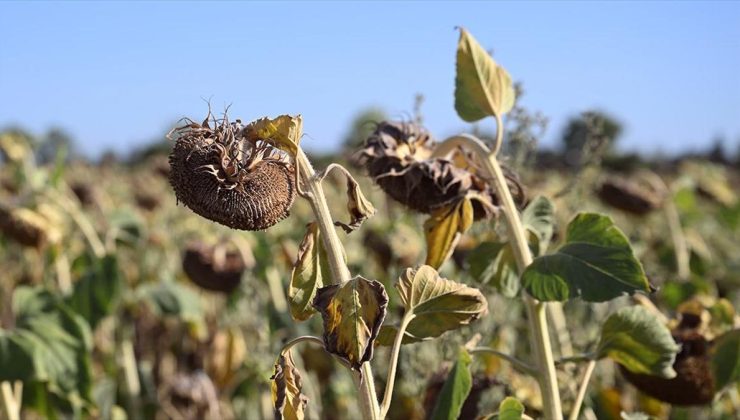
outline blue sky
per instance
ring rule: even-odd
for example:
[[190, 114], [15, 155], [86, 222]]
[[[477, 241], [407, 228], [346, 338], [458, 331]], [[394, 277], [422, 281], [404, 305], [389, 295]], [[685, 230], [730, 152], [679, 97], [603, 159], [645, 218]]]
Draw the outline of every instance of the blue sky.
[[202, 98], [210, 98], [216, 110], [232, 103], [231, 115], [245, 120], [287, 113], [303, 113], [307, 148], [327, 151], [338, 144], [352, 116], [366, 106], [380, 106], [399, 118], [412, 111], [415, 93], [425, 94], [424, 114], [428, 126], [439, 138], [466, 127], [453, 110], [454, 62], [458, 24], [466, 27], [487, 48], [492, 48], [496, 58], [527, 91], [522, 104], [551, 118], [544, 145], [555, 144], [568, 117], [590, 108], [604, 109], [618, 117], [627, 128], [620, 145], [623, 149], [665, 153], [703, 149], [715, 136], [724, 136], [733, 153], [740, 142], [740, 2], [699, 2], [605, 3], [588, 2], [444, 3], [340, 2], [222, 3], [165, 2], [63, 3], [0, 2], [0, 127], [16, 123], [40, 134], [53, 125], [66, 129], [91, 156], [111, 148], [122, 152], [162, 135], [179, 116], [204, 117], [206, 108]]

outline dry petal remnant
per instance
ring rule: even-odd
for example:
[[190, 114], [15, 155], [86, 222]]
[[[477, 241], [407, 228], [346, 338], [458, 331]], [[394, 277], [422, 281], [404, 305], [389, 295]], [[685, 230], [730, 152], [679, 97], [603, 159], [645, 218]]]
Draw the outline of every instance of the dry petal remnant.
[[[471, 158], [458, 151], [452, 158], [433, 157], [435, 142], [429, 133], [422, 127], [414, 123], [385, 121], [378, 124], [376, 129], [366, 141], [365, 148], [360, 151], [360, 163], [364, 165], [379, 186], [394, 199], [417, 211], [430, 214], [436, 209], [454, 203], [472, 194], [475, 220], [491, 216], [493, 208], [498, 206], [499, 200], [484, 178], [480, 175]], [[506, 173], [507, 181], [517, 204], [521, 206], [526, 200], [523, 188], [513, 173]]]
[[170, 182], [174, 189], [177, 199], [199, 215], [232, 228], [244, 230], [264, 230], [287, 217], [295, 196], [295, 168], [286, 155], [266, 142], [248, 140], [244, 134], [244, 128], [239, 120], [230, 124], [225, 116], [222, 120], [206, 120], [203, 124], [191, 123], [173, 130], [175, 145], [170, 157]]

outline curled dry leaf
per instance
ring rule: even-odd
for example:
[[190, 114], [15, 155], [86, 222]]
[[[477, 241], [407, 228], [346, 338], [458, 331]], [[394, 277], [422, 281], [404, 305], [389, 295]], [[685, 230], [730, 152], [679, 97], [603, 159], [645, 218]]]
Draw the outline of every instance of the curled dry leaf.
[[304, 420], [305, 410], [309, 399], [302, 392], [302, 379], [299, 370], [296, 368], [290, 351], [287, 351], [279, 356], [274, 367], [274, 373], [271, 378], [272, 382], [271, 388], [273, 404], [276, 419], [293, 420]]
[[331, 285], [319, 289], [312, 305], [322, 314], [324, 328], [323, 339], [327, 351], [338, 356], [343, 359], [354, 369], [359, 369], [362, 363], [371, 360], [373, 352], [373, 343], [378, 334], [386, 313], [388, 297], [382, 284], [374, 280], [368, 280], [359, 276], [339, 285]]
[[308, 225], [307, 231], [299, 247], [298, 256], [292, 272], [288, 293], [291, 316], [298, 321], [304, 321], [310, 318], [315, 312], [312, 303], [316, 295], [317, 290], [323, 286], [321, 263], [322, 258], [320, 238], [320, 234], [317, 223], [313, 222]]
[[445, 278], [440, 277], [435, 269], [427, 265], [423, 265], [417, 269], [407, 269], [403, 275], [399, 278], [395, 286], [399, 293], [407, 314], [412, 314], [413, 318], [408, 325], [406, 332], [414, 338], [422, 339], [436, 337], [447, 331], [466, 325], [487, 313], [487, 300], [479, 290]]
[[351, 218], [349, 223], [345, 224], [341, 222], [335, 222], [335, 224], [343, 228], [347, 234], [359, 228], [362, 223], [376, 212], [376, 210], [370, 201], [366, 199], [360, 188], [358, 183], [347, 174], [347, 193], [348, 197], [347, 208]]
[[250, 230], [264, 230], [287, 217], [295, 196], [295, 168], [288, 156], [268, 142], [252, 139], [245, 135], [245, 130], [239, 120], [232, 123], [225, 117], [219, 120], [212, 120], [213, 129], [207, 119], [201, 124], [191, 123], [173, 130], [175, 145], [170, 156], [170, 182], [179, 201], [201, 216], [235, 229]]

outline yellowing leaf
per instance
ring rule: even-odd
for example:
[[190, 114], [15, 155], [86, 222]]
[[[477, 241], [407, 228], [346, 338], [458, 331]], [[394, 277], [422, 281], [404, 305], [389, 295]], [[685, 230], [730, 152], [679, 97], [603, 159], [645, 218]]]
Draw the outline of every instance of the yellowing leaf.
[[511, 78], [504, 68], [498, 65], [489, 54], [466, 30], [461, 28], [457, 52], [456, 73], [455, 107], [458, 114], [464, 121], [473, 122], [488, 116], [501, 116], [513, 108], [515, 100], [515, 93]]
[[311, 306], [316, 294], [318, 288], [322, 287], [323, 283], [321, 265], [321, 251], [320, 235], [317, 222], [310, 223], [306, 233], [299, 247], [298, 256], [297, 260], [293, 268], [288, 294], [291, 316], [298, 321], [304, 321], [308, 319], [315, 313], [315, 309]]
[[245, 132], [247, 139], [254, 142], [259, 141], [266, 141], [294, 156], [297, 152], [297, 147], [300, 141], [302, 134], [302, 116], [281, 115], [274, 119], [262, 118], [252, 122], [245, 127]]
[[273, 403], [276, 419], [293, 420], [300, 420], [304, 419], [304, 413], [308, 400], [306, 396], [302, 394], [302, 379], [300, 374], [293, 361], [290, 351], [280, 355], [274, 367], [274, 374], [271, 378], [272, 382], [271, 389]]
[[451, 254], [462, 233], [466, 232], [473, 223], [473, 208], [470, 199], [465, 198], [449, 206], [442, 207], [434, 211], [429, 219], [425, 222], [424, 227], [427, 245], [427, 251], [426, 264], [438, 269]]
[[359, 369], [361, 364], [372, 359], [373, 342], [377, 336], [386, 313], [388, 297], [382, 284], [374, 280], [368, 280], [358, 276], [341, 285], [331, 285], [319, 289], [313, 305], [322, 315], [324, 328], [323, 339], [327, 351], [338, 356], [348, 362], [351, 368]]
[[472, 321], [487, 313], [487, 300], [479, 290], [441, 277], [434, 268], [424, 265], [415, 270], [409, 269], [400, 277], [395, 286], [399, 292], [401, 300], [406, 310], [406, 316], [413, 316], [406, 330], [411, 339], [424, 339], [438, 336], [445, 332], [468, 324]]

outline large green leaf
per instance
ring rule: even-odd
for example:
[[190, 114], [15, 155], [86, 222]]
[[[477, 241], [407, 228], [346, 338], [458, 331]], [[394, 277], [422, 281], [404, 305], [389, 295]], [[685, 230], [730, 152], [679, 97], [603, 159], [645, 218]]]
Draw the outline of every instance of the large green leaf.
[[437, 337], [445, 332], [467, 324], [487, 313], [487, 301], [481, 292], [474, 288], [440, 277], [436, 270], [429, 266], [424, 265], [416, 269], [407, 269], [395, 284], [407, 313], [403, 316], [412, 316], [406, 330], [409, 335], [418, 339]]
[[513, 106], [515, 101], [515, 93], [511, 78], [505, 69], [497, 64], [490, 55], [466, 30], [461, 28], [457, 52], [456, 69], [455, 108], [459, 116], [465, 121], [474, 122], [487, 116], [502, 115], [509, 111]]
[[609, 217], [603, 215], [590, 213], [580, 213], [568, 226], [565, 244], [554, 254], [538, 257], [525, 271], [522, 277], [523, 286], [535, 298], [546, 301], [562, 301], [578, 297], [591, 302], [601, 302], [638, 291], [650, 292], [650, 287], [641, 264], [637, 259], [625, 235], [617, 228]]
[[431, 420], [455, 420], [459, 418], [462, 407], [472, 387], [472, 376], [470, 371], [471, 357], [464, 349], [461, 349], [457, 359], [448, 376], [441, 390], [431, 416]]
[[75, 411], [90, 400], [92, 381], [90, 354], [92, 350], [92, 340], [90, 328], [86, 321], [62, 302], [57, 296], [42, 288], [18, 287], [14, 293], [13, 306], [16, 322], [14, 330], [0, 330], [0, 380], [20, 380], [28, 387], [33, 387], [41, 394], [50, 393], [61, 406], [56, 408], [65, 410], [70, 407]]
[[342, 358], [354, 369], [359, 369], [362, 363], [369, 361], [372, 357], [374, 341], [378, 334], [386, 313], [388, 297], [382, 284], [374, 280], [368, 280], [358, 276], [340, 285], [332, 285], [324, 287], [318, 290], [313, 305], [322, 314], [324, 330], [323, 337], [326, 350]]
[[715, 380], [716, 388], [720, 389], [732, 382], [740, 381], [740, 330], [737, 329], [721, 335], [715, 342], [711, 352], [711, 360], [712, 372]]
[[288, 294], [291, 316], [298, 321], [304, 321], [308, 319], [317, 311], [311, 305], [318, 289], [323, 286], [321, 261], [322, 257], [322, 245], [320, 241], [320, 234], [317, 222], [310, 223], [306, 233], [300, 245], [296, 263], [293, 268]]
[[676, 373], [672, 367], [677, 353], [680, 348], [675, 342], [668, 328], [653, 314], [641, 306], [624, 307], [608, 317], [602, 328], [597, 354], [599, 358], [608, 357], [623, 365], [627, 369], [633, 373], [648, 374], [668, 378], [675, 377]]
[[468, 254], [467, 260], [469, 267], [469, 271], [475, 280], [482, 284], [491, 284], [504, 296], [511, 298], [516, 296], [520, 288], [520, 280], [516, 268], [516, 264], [511, 247], [508, 243], [490, 242], [482, 242]]
[[119, 303], [124, 284], [118, 264], [117, 257], [113, 255], [108, 255], [95, 261], [86, 273], [75, 283], [73, 292], [67, 301], [72, 308], [89, 322], [93, 330], [101, 319], [112, 314]]

